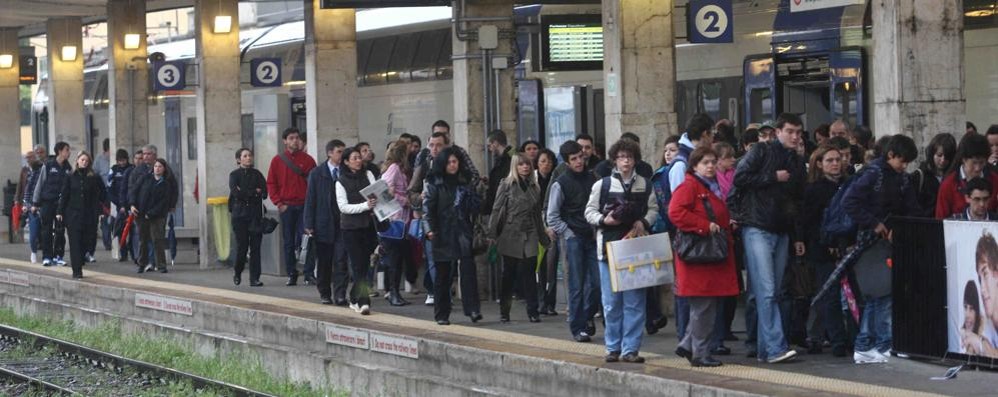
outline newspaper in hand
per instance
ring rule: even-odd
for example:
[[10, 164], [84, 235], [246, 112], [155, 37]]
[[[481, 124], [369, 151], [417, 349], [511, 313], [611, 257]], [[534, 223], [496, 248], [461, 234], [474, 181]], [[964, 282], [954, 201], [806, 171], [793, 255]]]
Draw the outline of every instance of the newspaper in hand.
[[396, 201], [394, 196], [390, 191], [387, 182], [383, 180], [377, 180], [372, 184], [359, 191], [365, 198], [369, 198], [373, 197], [377, 199], [377, 203], [373, 209], [373, 211], [379, 222], [383, 221], [402, 210], [401, 205]]

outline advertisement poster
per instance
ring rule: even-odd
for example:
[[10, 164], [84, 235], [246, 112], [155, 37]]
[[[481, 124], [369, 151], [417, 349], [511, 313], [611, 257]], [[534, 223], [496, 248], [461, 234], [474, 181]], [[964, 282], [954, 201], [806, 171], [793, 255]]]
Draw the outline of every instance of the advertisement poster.
[[948, 352], [984, 357], [998, 358], [998, 332], [998, 242], [998, 222], [971, 222], [946, 220], [944, 226], [947, 273], [947, 306]]

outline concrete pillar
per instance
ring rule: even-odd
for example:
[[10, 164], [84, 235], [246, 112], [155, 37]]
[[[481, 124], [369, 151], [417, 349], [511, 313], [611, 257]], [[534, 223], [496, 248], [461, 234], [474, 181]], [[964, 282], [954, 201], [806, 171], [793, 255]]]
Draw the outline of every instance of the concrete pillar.
[[[196, 106], [197, 124], [197, 171], [200, 200], [198, 206], [200, 242], [200, 266], [205, 268], [216, 264], [219, 255], [216, 251], [213, 231], [214, 223], [206, 199], [213, 197], [228, 197], [228, 176], [234, 167], [234, 153], [241, 145], [241, 115], [240, 62], [238, 0], [196, 0], [195, 5], [196, 41], [198, 69], [198, 81]], [[212, 30], [217, 16], [231, 16], [231, 30], [227, 33], [216, 33]], [[225, 259], [229, 254], [221, 254]]]
[[[485, 126], [485, 111], [482, 50], [476, 37], [480, 26], [497, 26], [499, 31], [498, 48], [488, 51], [496, 58], [505, 57], [508, 63], [512, 62], [514, 50], [509, 36], [513, 33], [513, 0], [467, 0], [464, 15], [469, 18], [478, 18], [479, 22], [467, 22], [465, 28], [468, 37], [458, 32], [453, 32], [453, 65], [454, 119], [452, 123], [452, 137], [456, 143], [466, 149], [476, 166], [485, 177], [488, 171], [485, 153], [486, 136], [490, 129]], [[500, 72], [499, 79], [500, 122], [501, 128], [506, 133], [511, 145], [515, 145], [517, 137], [516, 132], [514, 78], [513, 67], [508, 67]], [[496, 19], [482, 21], [489, 18]]]
[[673, 22], [674, 5], [672, 0], [604, 0], [602, 17], [604, 30], [605, 137], [607, 149], [625, 132], [633, 132], [641, 138], [642, 153], [645, 160], [649, 162], [659, 153], [666, 137], [679, 132], [675, 110], [675, 88], [676, 76]]
[[872, 7], [873, 33], [873, 85], [874, 105], [873, 130], [877, 136], [901, 133], [912, 137], [919, 147], [925, 147], [935, 134], [945, 132], [954, 133], [958, 138], [964, 134], [965, 112], [963, 45], [963, 0], [874, 0]]
[[[60, 140], [70, 144], [72, 150], [75, 151], [86, 148], [86, 129], [83, 104], [84, 90], [83, 76], [84, 58], [82, 43], [82, 28], [81, 19], [77, 17], [55, 18], [47, 20], [47, 51], [48, 55], [49, 103], [48, 107], [50, 124], [49, 139], [51, 146]], [[75, 60], [63, 60], [63, 47], [72, 46], [76, 48]]]
[[[0, 168], [0, 183], [4, 183], [9, 180], [19, 184], [20, 168], [20, 161], [16, 160], [21, 158], [20, 147], [20, 133], [21, 129], [20, 120], [19, 91], [19, 68], [18, 61], [19, 57], [18, 34], [17, 29], [0, 29], [0, 55], [11, 55], [13, 64], [11, 68], [0, 68], [0, 132], [0, 158], [5, 159], [5, 166]], [[8, 242], [8, 221], [0, 222], [0, 242]]]
[[[147, 100], [149, 87], [146, 34], [146, 0], [108, 0], [108, 41], [111, 55], [108, 62], [109, 72], [109, 133], [112, 154], [117, 148], [123, 148], [132, 153], [149, 142]], [[138, 34], [140, 38], [138, 49], [125, 49], [125, 34]]]
[[324, 147], [326, 142], [332, 139], [339, 139], [350, 145], [359, 141], [357, 94], [356, 14], [354, 9], [320, 9], [320, 0], [305, 0], [305, 19], [306, 33], [305, 38], [306, 114], [307, 152], [317, 159], [325, 159]]

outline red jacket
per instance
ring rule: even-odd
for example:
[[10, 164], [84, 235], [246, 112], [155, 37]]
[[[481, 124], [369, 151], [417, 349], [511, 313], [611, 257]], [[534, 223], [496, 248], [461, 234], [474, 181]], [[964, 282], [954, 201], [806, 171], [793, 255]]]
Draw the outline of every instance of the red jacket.
[[278, 155], [272, 159], [267, 178], [267, 191], [273, 203], [278, 206], [282, 205], [304, 205], [307, 188], [307, 175], [316, 165], [315, 160], [308, 154], [303, 151], [292, 152], [287, 151], [283, 152], [290, 158], [292, 162], [300, 168], [304, 176], [299, 175], [292, 171]]
[[728, 237], [729, 255], [725, 261], [715, 264], [686, 264], [677, 256], [675, 260], [677, 295], [687, 297], [712, 297], [737, 295], [739, 291], [736, 273], [730, 215], [723, 200], [711, 192], [705, 184], [692, 174], [687, 174], [685, 181], [673, 192], [669, 207], [669, 218], [678, 230], [705, 235], [709, 232], [709, 219], [702, 201], [704, 197], [708, 198], [719, 225], [726, 231]]
[[[961, 175], [962, 171], [959, 168], [956, 172], [952, 172], [943, 179], [938, 192], [935, 211], [935, 219], [946, 219], [951, 217], [952, 215], [964, 212], [968, 205], [964, 194], [962, 191], [967, 182]], [[988, 179], [992, 186], [998, 186], [998, 173], [985, 170], [983, 176]], [[998, 195], [993, 191], [988, 206], [988, 211], [993, 211], [998, 210]]]

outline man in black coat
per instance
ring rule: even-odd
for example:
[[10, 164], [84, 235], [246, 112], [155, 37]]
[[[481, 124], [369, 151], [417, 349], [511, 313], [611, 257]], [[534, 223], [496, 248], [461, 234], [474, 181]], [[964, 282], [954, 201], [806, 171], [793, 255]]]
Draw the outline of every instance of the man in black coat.
[[66, 264], [63, 258], [65, 247], [65, 233], [64, 224], [60, 223], [61, 228], [56, 226], [56, 214], [63, 187], [72, 170], [68, 160], [70, 153], [70, 145], [65, 142], [57, 142], [53, 149], [57, 156], [53, 159], [48, 160], [42, 168], [35, 186], [32, 206], [34, 211], [40, 211], [41, 219], [40, 237], [43, 253], [43, 266], [62, 265]]
[[[335, 199], [335, 187], [339, 176], [345, 144], [341, 141], [333, 139], [326, 144], [327, 161], [318, 165], [309, 173], [308, 184], [304, 209], [304, 233], [312, 238], [316, 252], [318, 278], [317, 287], [322, 304], [335, 304], [339, 306], [347, 306], [346, 292], [348, 280], [347, 257], [343, 237], [339, 225], [340, 212]], [[306, 274], [306, 279], [311, 276]]]

